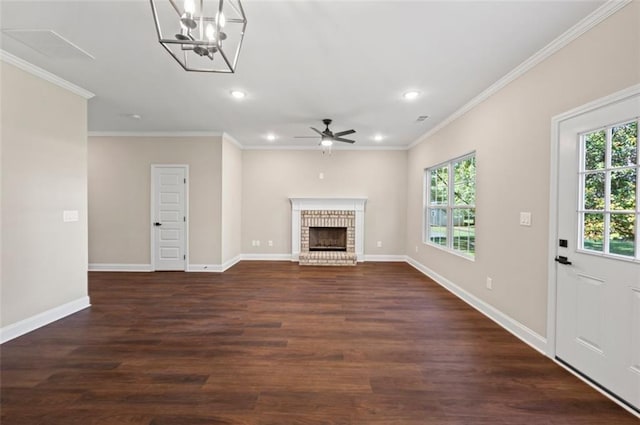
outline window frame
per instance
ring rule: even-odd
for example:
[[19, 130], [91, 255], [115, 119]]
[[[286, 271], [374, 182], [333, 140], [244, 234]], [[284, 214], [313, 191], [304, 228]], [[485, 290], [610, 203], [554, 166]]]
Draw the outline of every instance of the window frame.
[[[640, 116], [632, 119], [614, 123], [588, 130], [580, 133], [578, 139], [579, 146], [578, 153], [578, 203], [577, 207], [576, 252], [611, 259], [640, 263]], [[628, 256], [610, 252], [611, 216], [615, 214], [635, 214], [635, 241], [635, 256]], [[635, 121], [637, 126], [636, 141], [636, 165], [616, 166], [612, 165], [612, 129]], [[635, 210], [617, 210], [611, 209], [611, 173], [635, 168], [636, 174], [636, 189]], [[602, 169], [586, 170], [586, 136], [599, 131], [605, 131], [605, 163]], [[604, 209], [598, 210], [585, 208], [585, 180], [587, 176], [595, 173], [603, 173], [605, 177], [604, 188]], [[586, 214], [602, 214], [604, 219], [603, 226], [603, 242], [602, 251], [591, 250], [585, 247], [584, 226]]]
[[[423, 229], [422, 242], [427, 245], [443, 250], [471, 261], [474, 261], [477, 254], [475, 247], [473, 253], [471, 253], [454, 248], [454, 211], [459, 210], [474, 210], [474, 240], [476, 227], [475, 225], [477, 197], [477, 165], [476, 150], [424, 169], [423, 179]], [[474, 192], [474, 203], [471, 205], [456, 205], [454, 196], [455, 192], [455, 171], [454, 166], [458, 163], [472, 158], [476, 164], [476, 171], [473, 182]], [[431, 193], [431, 180], [432, 172], [447, 166], [447, 171], [448, 178], [447, 185], [447, 200], [446, 204], [432, 204], [430, 195]], [[440, 210], [445, 208], [447, 217], [446, 232], [446, 245], [439, 244], [435, 242], [431, 241], [431, 233], [430, 218], [432, 210]]]

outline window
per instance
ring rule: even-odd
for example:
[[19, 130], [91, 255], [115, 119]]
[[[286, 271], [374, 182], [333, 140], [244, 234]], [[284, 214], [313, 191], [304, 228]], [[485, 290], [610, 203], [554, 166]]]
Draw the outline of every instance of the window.
[[475, 254], [475, 184], [476, 166], [474, 153], [425, 170], [425, 242], [448, 249], [472, 258]]
[[638, 119], [624, 123], [610, 126], [581, 135], [580, 164], [580, 204], [578, 210], [578, 215], [580, 230], [579, 249], [590, 252], [618, 258], [639, 259], [637, 231], [640, 210], [638, 204]]

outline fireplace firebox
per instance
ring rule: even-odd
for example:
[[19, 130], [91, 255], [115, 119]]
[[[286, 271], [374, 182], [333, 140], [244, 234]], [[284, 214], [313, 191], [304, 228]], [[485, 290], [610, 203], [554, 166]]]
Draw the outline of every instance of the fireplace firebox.
[[309, 227], [309, 251], [341, 251], [346, 252], [347, 248], [347, 227]]

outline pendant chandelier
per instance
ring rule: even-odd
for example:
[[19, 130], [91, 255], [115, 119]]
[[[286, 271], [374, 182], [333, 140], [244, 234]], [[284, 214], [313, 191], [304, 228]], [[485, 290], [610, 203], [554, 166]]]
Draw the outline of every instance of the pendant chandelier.
[[246, 17], [240, 0], [150, 0], [159, 42], [184, 69], [188, 71], [228, 73], [234, 74], [247, 23]]

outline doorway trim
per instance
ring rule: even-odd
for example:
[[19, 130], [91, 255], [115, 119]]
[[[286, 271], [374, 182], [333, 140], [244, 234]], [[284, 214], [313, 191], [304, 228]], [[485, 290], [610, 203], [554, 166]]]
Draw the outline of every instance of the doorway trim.
[[155, 256], [155, 245], [156, 241], [155, 232], [152, 228], [152, 224], [155, 220], [155, 192], [156, 186], [154, 176], [155, 170], [158, 168], [183, 168], [185, 172], [186, 183], [185, 184], [185, 216], [187, 219], [185, 223], [184, 244], [185, 256], [184, 271], [189, 270], [189, 187], [190, 181], [189, 168], [189, 164], [151, 164], [150, 171], [150, 202], [149, 206], [150, 212], [150, 219], [149, 223], [150, 235], [150, 257], [151, 271], [156, 271]]
[[563, 122], [593, 111], [635, 96], [640, 95], [640, 83], [627, 88], [552, 117], [551, 122], [550, 182], [549, 193], [549, 220], [548, 261], [547, 314], [546, 338], [547, 342], [546, 354], [558, 364], [583, 381], [634, 415], [640, 417], [636, 411], [589, 380], [576, 372], [556, 359], [556, 334], [557, 282], [556, 263], [554, 259], [557, 254], [557, 243], [559, 234], [558, 221], [559, 147], [560, 127]]

